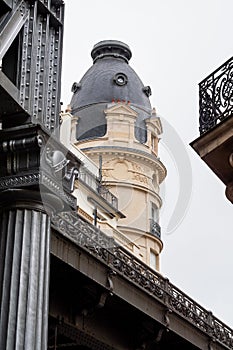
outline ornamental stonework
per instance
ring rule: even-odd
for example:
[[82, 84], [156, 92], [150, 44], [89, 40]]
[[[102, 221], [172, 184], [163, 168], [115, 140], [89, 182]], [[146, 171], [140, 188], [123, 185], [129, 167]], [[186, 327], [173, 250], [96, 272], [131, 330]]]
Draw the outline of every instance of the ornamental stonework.
[[121, 158], [116, 158], [111, 160], [104, 163], [103, 165], [103, 169], [102, 174], [105, 180], [109, 180], [111, 178], [122, 181], [136, 181], [141, 183], [145, 185], [148, 185], [148, 178], [145, 174], [145, 170], [138, 164], [134, 162], [128, 160], [124, 158], [120, 159]]

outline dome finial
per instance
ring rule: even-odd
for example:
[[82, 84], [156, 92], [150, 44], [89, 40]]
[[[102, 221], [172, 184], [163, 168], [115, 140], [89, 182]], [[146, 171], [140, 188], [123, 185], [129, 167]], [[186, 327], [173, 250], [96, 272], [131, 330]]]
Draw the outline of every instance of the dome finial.
[[120, 41], [114, 40], [103, 40], [105, 41], [101, 41], [95, 45], [94, 46], [92, 52], [91, 50], [91, 55], [93, 59], [94, 64], [96, 62], [95, 61], [101, 58], [109, 56], [117, 58], [121, 58], [125, 60], [128, 63], [132, 55], [131, 51], [128, 45]]

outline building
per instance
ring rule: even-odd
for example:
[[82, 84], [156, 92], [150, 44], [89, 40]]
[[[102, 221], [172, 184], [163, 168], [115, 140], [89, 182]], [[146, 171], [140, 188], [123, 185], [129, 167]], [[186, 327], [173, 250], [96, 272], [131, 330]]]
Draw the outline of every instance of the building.
[[167, 172], [158, 157], [158, 139], [162, 129], [160, 121], [149, 102], [150, 88], [144, 85], [128, 64], [132, 52], [127, 45], [117, 41], [106, 41], [98, 43], [92, 51], [94, 64], [80, 82], [73, 85], [73, 96], [70, 108], [61, 115], [63, 125], [59, 128], [60, 76], [64, 3], [59, 0], [24, 0], [20, 1], [0, 0], [0, 57], [2, 64], [0, 75], [0, 114], [2, 122], [0, 133], [0, 218], [0, 348], [5, 350], [54, 349], [104, 350], [125, 349], [139, 350], [164, 349], [204, 349], [213, 350], [233, 348], [233, 331], [159, 273], [159, 257], [162, 247], [159, 217], [161, 202], [159, 195], [159, 186]]
[[[124, 236], [124, 241], [119, 242], [131, 250], [133, 254], [155, 269], [159, 270], [159, 256], [162, 249], [162, 245], [159, 222], [159, 211], [162, 202], [159, 193], [159, 185], [164, 179], [167, 171], [158, 156], [158, 143], [162, 128], [160, 120], [156, 115], [155, 109], [151, 108], [149, 97], [151, 92], [150, 87], [144, 86], [138, 76], [128, 64], [131, 54], [129, 47], [121, 42], [108, 40], [98, 43], [92, 51], [93, 65], [84, 76], [79, 83], [74, 83], [73, 88], [74, 92], [70, 107], [72, 111], [62, 116], [67, 122], [65, 126], [61, 125], [61, 142], [65, 134], [66, 146], [71, 149], [76, 148], [84, 152], [89, 159], [98, 167], [101, 160], [101, 182], [106, 187], [98, 188], [97, 192], [103, 197], [107, 187], [111, 192], [110, 202], [114, 207], [118, 207], [122, 213], [115, 213], [115, 223], [112, 219], [113, 211], [106, 212], [111, 221], [104, 214], [101, 205], [97, 203], [95, 198], [90, 196], [86, 190], [86, 203], [89, 198], [89, 208], [83, 201], [79, 206], [79, 211], [93, 223], [93, 211], [97, 212], [97, 220], [96, 225], [103, 231], [118, 239]], [[79, 181], [86, 183], [89, 163], [80, 172]], [[77, 191], [78, 205], [82, 198]], [[98, 175], [100, 170], [96, 169], [93, 175]], [[72, 140], [67, 140], [70, 131], [71, 136]], [[80, 188], [82, 194], [84, 189]]]
[[[79, 296], [85, 294], [85, 299], [81, 298], [77, 313], [73, 316], [74, 309], [71, 294], [66, 294], [65, 300], [70, 300], [70, 313], [63, 311], [62, 293], [52, 290], [50, 314], [51, 320], [51, 334], [53, 329], [58, 343], [65, 346], [82, 344], [91, 349], [105, 348], [122, 349], [166, 349], [170, 347], [177, 349], [188, 348], [213, 349], [223, 346], [223, 339], [227, 340], [227, 346], [231, 349], [231, 331], [225, 333], [227, 325], [222, 328], [222, 323], [174, 286], [159, 273], [159, 257], [162, 247], [159, 220], [159, 210], [161, 203], [159, 196], [159, 185], [166, 175], [166, 170], [158, 158], [158, 141], [162, 128], [160, 121], [149, 102], [150, 88], [144, 86], [128, 63], [132, 53], [127, 45], [117, 41], [102, 41], [94, 46], [92, 51], [93, 65], [78, 83], [74, 83], [71, 103], [66, 112], [62, 113], [61, 140], [83, 163], [80, 168], [80, 176], [76, 183], [75, 193], [77, 197], [79, 218], [67, 217], [66, 225], [61, 221], [63, 226], [60, 232], [67, 238], [71, 238], [68, 227], [73, 222], [78, 230], [80, 222], [88, 228], [86, 237], [72, 236], [72, 242], [83, 246], [96, 258], [108, 264], [104, 282], [97, 261], [88, 262], [91, 267], [87, 272], [87, 261], [80, 252], [80, 263], [74, 262], [76, 253], [68, 253], [68, 246], [62, 245], [58, 237], [52, 241], [53, 254], [60, 258], [59, 269], [60, 276], [68, 254], [71, 260], [69, 264], [74, 268], [72, 273], [78, 277], [77, 270], [90, 279], [88, 287], [79, 281], [76, 292]], [[144, 297], [146, 292], [163, 301], [164, 308]], [[134, 285], [123, 285], [119, 279], [123, 276]], [[106, 192], [105, 198], [113, 208], [103, 205], [103, 196]], [[102, 286], [107, 286], [108, 292], [96, 292]], [[140, 296], [134, 288], [136, 284], [143, 292]], [[55, 347], [53, 335], [50, 348]], [[63, 320], [59, 323], [56, 319], [57, 314]], [[144, 203], [144, 209], [136, 212], [142, 207], [138, 203]], [[59, 221], [53, 226], [59, 228]], [[70, 284], [67, 278], [64, 286]], [[203, 338], [205, 331], [209, 336]], [[94, 240], [90, 242], [90, 233]], [[128, 202], [125, 206], [125, 196]], [[96, 274], [93, 278], [93, 268]], [[195, 328], [189, 327], [191, 323]], [[104, 185], [104, 190], [99, 188]]]

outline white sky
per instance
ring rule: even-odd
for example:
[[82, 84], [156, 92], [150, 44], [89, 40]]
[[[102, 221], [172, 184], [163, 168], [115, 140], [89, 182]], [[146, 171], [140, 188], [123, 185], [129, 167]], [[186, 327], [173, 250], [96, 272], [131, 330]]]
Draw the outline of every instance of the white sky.
[[143, 81], [144, 85], [150, 85], [152, 89], [151, 102], [158, 112], [176, 132], [182, 140], [192, 168], [193, 177], [190, 183], [192, 187], [192, 199], [183, 220], [173, 233], [167, 234], [167, 226], [173, 212], [179, 191], [179, 173], [185, 170], [187, 163], [177, 171], [176, 157], [182, 157], [173, 149], [169, 149], [169, 144], [162, 147], [160, 157], [168, 169], [168, 175], [166, 180], [164, 205], [161, 215], [164, 249], [161, 256], [161, 271], [173, 283], [233, 328], [233, 280], [232, 276], [233, 258], [232, 205], [226, 199], [224, 186], [190, 147], [189, 143], [199, 136], [198, 127], [198, 83], [233, 55], [233, 43], [232, 39], [233, 27], [232, 15], [233, 11], [233, 0], [120, 0], [116, 1], [108, 0], [87, 0], [83, 1], [73, 0], [66, 0], [64, 46], [63, 55], [62, 100], [66, 106], [71, 100], [71, 87], [74, 81], [79, 81], [92, 63], [90, 53], [94, 44], [101, 40], [110, 39], [121, 40], [129, 45], [133, 54], [130, 64]]

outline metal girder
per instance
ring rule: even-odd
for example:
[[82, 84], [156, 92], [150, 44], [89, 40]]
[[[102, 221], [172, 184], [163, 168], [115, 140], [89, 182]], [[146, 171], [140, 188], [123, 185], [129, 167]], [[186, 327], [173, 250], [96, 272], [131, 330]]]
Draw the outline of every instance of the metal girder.
[[[0, 83], [0, 117], [3, 122], [3, 128], [14, 126], [27, 123], [38, 123], [44, 126], [49, 131], [57, 135], [59, 131], [60, 98], [61, 76], [62, 46], [64, 13], [64, 6], [63, 1], [39, 0], [20, 0], [15, 2], [12, 10], [8, 8], [5, 13], [0, 26], [0, 54], [1, 70], [3, 74]], [[21, 118], [12, 118], [12, 113], [14, 116], [19, 109], [22, 113]]]
[[4, 73], [0, 71], [0, 115], [4, 118], [5, 115], [10, 116], [11, 120], [13, 118], [16, 125], [18, 119], [21, 120], [23, 115], [23, 119], [26, 120], [29, 118], [29, 114], [25, 112], [21, 105], [20, 105], [18, 97], [19, 93], [19, 91], [16, 86], [12, 83]]
[[16, 37], [25, 23], [28, 18], [29, 14], [29, 10], [25, 8], [25, 2], [22, 0], [16, 8], [11, 15], [2, 31], [0, 33], [0, 60], [3, 60], [2, 59], [6, 53]]

